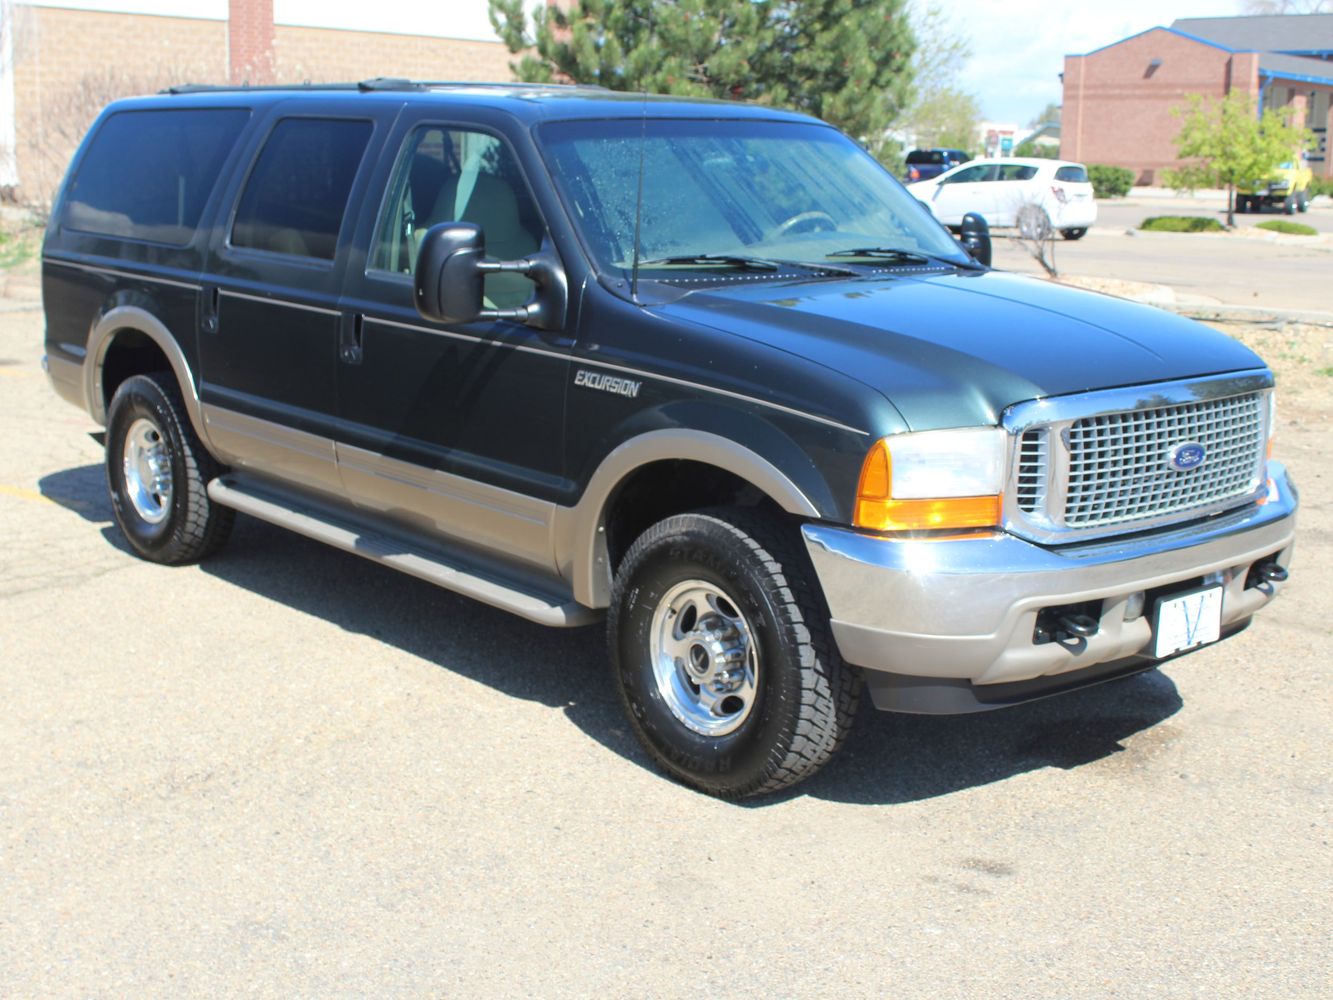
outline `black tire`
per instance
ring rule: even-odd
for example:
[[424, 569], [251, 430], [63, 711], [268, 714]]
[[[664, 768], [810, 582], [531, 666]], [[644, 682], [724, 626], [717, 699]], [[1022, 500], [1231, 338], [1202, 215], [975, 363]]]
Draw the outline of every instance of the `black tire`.
[[1087, 227], [1082, 228], [1074, 228], [1064, 229], [1060, 231], [1062, 238], [1069, 241], [1075, 241], [1081, 239], [1087, 232]]
[[[608, 616], [608, 638], [614, 681], [634, 731], [652, 758], [666, 771], [689, 786], [720, 798], [735, 799], [781, 790], [811, 776], [840, 749], [854, 723], [862, 676], [840, 659], [828, 629], [828, 616], [795, 527], [754, 511], [725, 509], [673, 516], [651, 527], [633, 544], [618, 568]], [[747, 710], [733, 731], [711, 736], [690, 727], [672, 706], [679, 704], [674, 694], [664, 692], [650, 653], [660, 609], [667, 629], [681, 630], [690, 611], [676, 620], [665, 611], [671, 594], [700, 582], [733, 603], [754, 642], [754, 686]], [[677, 657], [675, 670], [684, 678], [684, 663]], [[695, 625], [707, 629], [701, 615]]]
[[[188, 419], [175, 378], [163, 372], [130, 377], [118, 387], [109, 407], [106, 440], [106, 462], [108, 486], [115, 519], [133, 550], [144, 559], [173, 566], [197, 561], [217, 550], [226, 540], [234, 523], [234, 511], [211, 502], [205, 485], [222, 470], [202, 445]], [[145, 475], [155, 461], [169, 470], [170, 480]], [[132, 461], [131, 454], [143, 455], [152, 451], [152, 457]], [[137, 444], [126, 446], [132, 430]]]
[[1251, 210], [1251, 200], [1249, 196], [1243, 195], [1238, 195], [1236, 199], [1236, 210], [1237, 214], [1248, 214]]
[[1293, 195], [1289, 195], [1284, 198], [1282, 206], [1283, 213], [1289, 216], [1296, 214], [1296, 197]]
[[1298, 212], [1303, 213], [1307, 212], [1309, 207], [1309, 198], [1308, 191], [1304, 190], [1297, 194], [1297, 208]]

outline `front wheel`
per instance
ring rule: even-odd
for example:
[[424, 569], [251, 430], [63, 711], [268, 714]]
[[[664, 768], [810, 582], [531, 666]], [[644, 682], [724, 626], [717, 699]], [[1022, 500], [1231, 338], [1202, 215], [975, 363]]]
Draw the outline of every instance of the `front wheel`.
[[1283, 213], [1289, 216], [1295, 214], [1297, 209], [1296, 206], [1297, 200], [1295, 195], [1289, 195], [1284, 198], [1282, 205]]
[[860, 675], [841, 661], [829, 635], [828, 618], [811, 578], [807, 557], [796, 544], [795, 528], [756, 512], [729, 509], [677, 515], [654, 525], [634, 543], [618, 568], [608, 619], [608, 635], [614, 680], [635, 733], [654, 761], [682, 782], [712, 795], [733, 799], [779, 790], [812, 775], [835, 754], [851, 729], [859, 696]]
[[117, 388], [108, 410], [106, 442], [107, 479], [114, 516], [129, 544], [143, 559], [166, 564], [183, 564], [204, 558], [223, 544], [231, 531], [235, 512], [212, 503], [206, 492], [207, 480], [220, 471], [189, 423], [179, 391], [171, 376], [157, 373], [130, 377]]
[[1087, 227], [1081, 228], [1072, 228], [1062, 229], [1060, 232], [1063, 239], [1071, 241], [1075, 241], [1082, 238], [1087, 232]]
[[1297, 210], [1301, 213], [1307, 212], [1309, 207], [1309, 198], [1308, 191], [1302, 190], [1297, 196]]

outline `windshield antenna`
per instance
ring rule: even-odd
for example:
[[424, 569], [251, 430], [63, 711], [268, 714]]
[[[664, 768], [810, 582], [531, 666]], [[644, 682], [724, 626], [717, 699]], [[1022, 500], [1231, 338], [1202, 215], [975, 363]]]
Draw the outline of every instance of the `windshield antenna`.
[[644, 179], [646, 134], [646, 90], [641, 93], [641, 127], [640, 150], [634, 229], [631, 286], [631, 300], [640, 305], [637, 294], [637, 286], [640, 258], [640, 238]]

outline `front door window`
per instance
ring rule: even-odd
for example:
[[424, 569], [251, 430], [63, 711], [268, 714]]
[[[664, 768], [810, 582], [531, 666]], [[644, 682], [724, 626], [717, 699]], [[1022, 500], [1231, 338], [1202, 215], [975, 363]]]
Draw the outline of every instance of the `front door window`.
[[[524, 258], [541, 248], [543, 225], [511, 150], [499, 139], [487, 133], [440, 126], [423, 126], [408, 136], [378, 225], [369, 264], [370, 269], [411, 275], [420, 245], [428, 228], [442, 222], [461, 221], [477, 224], [484, 232], [487, 258], [506, 260]], [[485, 276], [485, 305], [489, 308], [516, 308], [526, 303], [533, 293], [533, 282], [521, 275], [505, 273]]]

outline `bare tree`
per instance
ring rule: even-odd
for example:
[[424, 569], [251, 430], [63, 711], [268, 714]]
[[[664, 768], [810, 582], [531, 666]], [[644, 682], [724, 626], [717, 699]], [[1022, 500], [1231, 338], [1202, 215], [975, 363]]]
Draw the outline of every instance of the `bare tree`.
[[74, 152], [98, 114], [109, 102], [126, 97], [154, 93], [170, 86], [202, 78], [203, 74], [193, 70], [160, 68], [146, 71], [105, 68], [86, 73], [76, 84], [42, 95], [40, 109], [20, 135], [19, 152], [23, 173], [21, 179], [23, 200], [42, 215], [49, 210], [59, 184]]
[[1029, 254], [1053, 278], [1058, 277], [1055, 255], [1056, 232], [1047, 211], [1039, 202], [1025, 198], [1017, 207], [1015, 213], [1015, 229], [1009, 238]]

